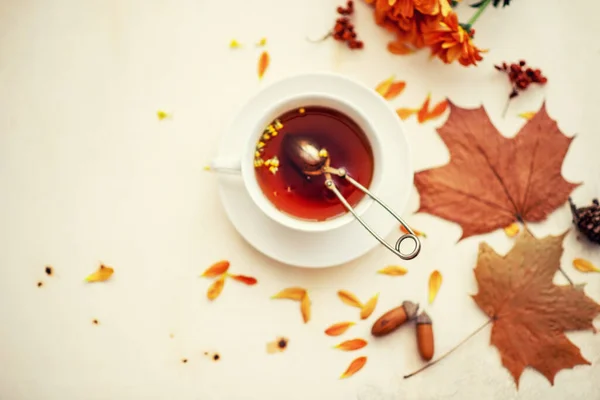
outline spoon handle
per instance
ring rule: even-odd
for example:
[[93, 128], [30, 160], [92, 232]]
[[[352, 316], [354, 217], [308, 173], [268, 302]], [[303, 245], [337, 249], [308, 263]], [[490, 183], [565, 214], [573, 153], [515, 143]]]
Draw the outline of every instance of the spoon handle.
[[[347, 174], [345, 170], [341, 168], [337, 169], [329, 167], [325, 173], [326, 179], [325, 185], [334, 193], [346, 208], [369, 233], [388, 249], [399, 257], [405, 260], [409, 260], [414, 258], [419, 254], [421, 247], [421, 242], [412, 229], [405, 223], [401, 217], [382, 201], [378, 197], [374, 195], [366, 188]], [[367, 195], [379, 204], [397, 220], [408, 232], [400, 237], [394, 246], [390, 245], [379, 235], [358, 215], [354, 209], [343, 196], [331, 178], [332, 173], [346, 179], [353, 185]], [[411, 239], [415, 245], [411, 253], [403, 253], [401, 250], [401, 243], [407, 239]]]

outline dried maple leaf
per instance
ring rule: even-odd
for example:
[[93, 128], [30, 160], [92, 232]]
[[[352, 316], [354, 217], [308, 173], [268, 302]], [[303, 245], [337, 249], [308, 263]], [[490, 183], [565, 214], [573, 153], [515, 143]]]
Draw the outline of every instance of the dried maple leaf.
[[553, 383], [556, 373], [563, 369], [590, 363], [582, 357], [579, 349], [566, 338], [564, 331], [594, 329], [592, 321], [600, 312], [600, 306], [582, 292], [571, 286], [558, 286], [553, 284], [553, 278], [560, 266], [564, 234], [556, 237], [551, 236], [538, 240], [526, 231], [517, 238], [513, 248], [504, 256], [499, 255], [486, 243], [480, 243], [477, 265], [474, 271], [480, 292], [473, 296], [478, 306], [493, 320], [491, 343], [499, 350], [503, 364], [512, 375], [517, 385], [524, 368], [530, 366], [537, 370]]
[[225, 284], [226, 274], [223, 274], [216, 280], [212, 283], [207, 292], [207, 298], [212, 301], [216, 299], [221, 293]]
[[267, 51], [263, 51], [260, 56], [258, 64], [258, 75], [259, 79], [262, 79], [270, 63], [270, 57], [268, 52]]
[[215, 263], [205, 270], [201, 276], [203, 277], [207, 277], [211, 278], [219, 276], [228, 271], [230, 264], [230, 262], [226, 260], [222, 260]]
[[344, 290], [340, 290], [339, 292], [338, 290], [338, 296], [345, 304], [362, 309], [363, 305], [357, 297], [353, 294], [349, 292]]
[[353, 322], [341, 322], [332, 325], [325, 330], [325, 334], [329, 336], [338, 336], [346, 332], [351, 326], [355, 325], [355, 323]]
[[503, 228], [518, 220], [535, 222], [544, 220], [550, 213], [566, 201], [571, 191], [578, 185], [566, 181], [561, 174], [562, 163], [572, 139], [563, 135], [556, 123], [548, 115], [544, 106], [521, 130], [514, 138], [507, 138], [501, 135], [491, 122], [484, 109], [464, 109], [450, 103], [450, 116], [438, 132], [450, 152], [450, 163], [444, 166], [420, 172], [415, 175], [415, 184], [420, 195], [420, 212], [425, 212], [460, 224], [463, 230], [461, 239]]
[[89, 275], [85, 278], [85, 281], [90, 282], [102, 282], [107, 280], [113, 275], [114, 271], [114, 269], [105, 265], [101, 264], [98, 270], [95, 272]]
[[341, 375], [340, 379], [342, 379], [350, 377], [363, 368], [367, 361], [367, 357], [363, 356], [357, 358], [351, 362], [351, 363], [345, 372]]
[[371, 315], [375, 308], [377, 304], [379, 294], [377, 292], [377, 294], [367, 301], [361, 309], [360, 316], [361, 319], [366, 319]]
[[408, 271], [404, 268], [400, 266], [387, 266], [377, 271], [378, 273], [393, 276], [400, 276], [405, 275]]
[[363, 348], [367, 345], [367, 341], [363, 339], [357, 338], [358, 339], [353, 339], [342, 342], [335, 346], [333, 347], [335, 348], [344, 351], [352, 351], [357, 350]]

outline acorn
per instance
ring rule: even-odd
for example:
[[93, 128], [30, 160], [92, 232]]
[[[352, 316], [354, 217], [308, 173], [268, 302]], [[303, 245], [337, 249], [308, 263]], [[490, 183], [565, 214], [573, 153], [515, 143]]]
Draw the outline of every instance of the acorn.
[[393, 309], [387, 312], [378, 319], [374, 324], [371, 331], [372, 335], [377, 337], [386, 335], [397, 329], [399, 327], [406, 322], [413, 319], [416, 315], [419, 307], [419, 305], [409, 301], [404, 301], [401, 306]]
[[416, 322], [417, 326], [417, 339], [418, 349], [421, 356], [425, 361], [429, 361], [433, 358], [434, 354], [434, 341], [432, 325], [432, 320], [424, 310], [417, 318]]

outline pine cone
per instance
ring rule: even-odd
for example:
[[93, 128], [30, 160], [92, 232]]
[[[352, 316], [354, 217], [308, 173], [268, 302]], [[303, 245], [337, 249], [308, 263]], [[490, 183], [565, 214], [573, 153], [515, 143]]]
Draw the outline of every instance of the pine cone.
[[578, 230], [586, 236], [591, 241], [600, 244], [600, 204], [598, 199], [594, 199], [591, 206], [577, 208], [569, 197], [569, 201], [573, 217], [573, 223], [577, 226]]

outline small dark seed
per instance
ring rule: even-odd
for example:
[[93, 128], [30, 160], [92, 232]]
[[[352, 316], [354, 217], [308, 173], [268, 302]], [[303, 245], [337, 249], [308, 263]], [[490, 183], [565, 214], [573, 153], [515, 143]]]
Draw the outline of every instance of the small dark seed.
[[218, 354], [214, 354], [213, 356], [213, 360], [216, 361], [218, 361], [220, 359], [220, 355]]

